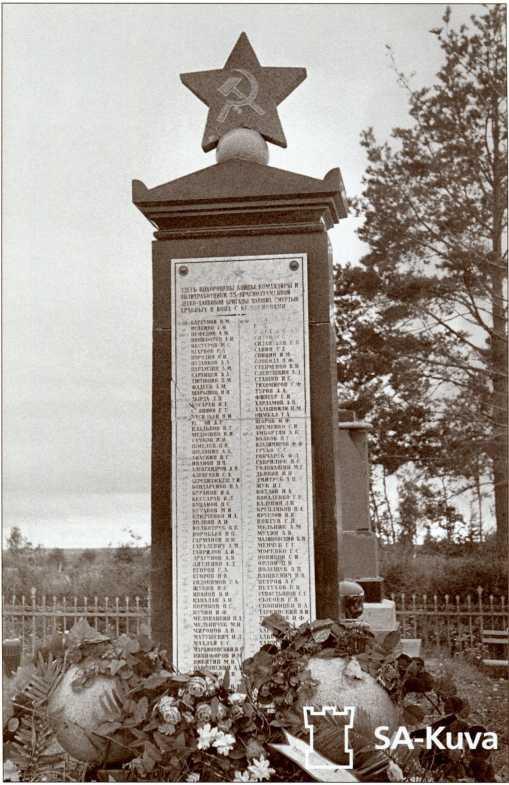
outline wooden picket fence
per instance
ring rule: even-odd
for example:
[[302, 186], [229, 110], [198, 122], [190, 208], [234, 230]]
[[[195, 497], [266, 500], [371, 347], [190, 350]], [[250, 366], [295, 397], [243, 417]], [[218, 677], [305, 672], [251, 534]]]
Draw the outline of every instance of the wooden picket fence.
[[[86, 618], [90, 625], [101, 632], [117, 636], [123, 633], [139, 633], [142, 624], [150, 625], [151, 599], [149, 594], [144, 597], [64, 597], [40, 595], [33, 589], [28, 597], [12, 595], [3, 597], [3, 638], [21, 638], [23, 655], [30, 656], [44, 642], [57, 633], [68, 631], [79, 618]], [[480, 587], [474, 596], [437, 596], [396, 594], [390, 595], [396, 604], [397, 617], [403, 638], [421, 638], [425, 647], [440, 646], [446, 647], [450, 652], [474, 647], [480, 643], [484, 629], [503, 630], [508, 628], [508, 606], [506, 597], [487, 595]]]

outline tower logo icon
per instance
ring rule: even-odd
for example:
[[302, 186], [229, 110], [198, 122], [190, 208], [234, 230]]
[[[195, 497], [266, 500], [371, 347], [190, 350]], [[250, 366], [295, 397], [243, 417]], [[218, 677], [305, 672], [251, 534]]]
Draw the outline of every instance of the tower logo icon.
[[[337, 768], [349, 769], [353, 769], [353, 750], [350, 743], [349, 732], [353, 727], [355, 707], [346, 707], [339, 709], [335, 706], [324, 706], [319, 709], [309, 706], [303, 706], [304, 721], [304, 725], [309, 734], [309, 741], [305, 755], [306, 759], [306, 767], [308, 770], [317, 769], [339, 769]], [[341, 739], [342, 749], [339, 751], [343, 753], [348, 757], [348, 762], [344, 764], [333, 763], [320, 755], [316, 755], [314, 744], [315, 724], [318, 718], [322, 718], [327, 716], [344, 718], [343, 729], [344, 731]]]

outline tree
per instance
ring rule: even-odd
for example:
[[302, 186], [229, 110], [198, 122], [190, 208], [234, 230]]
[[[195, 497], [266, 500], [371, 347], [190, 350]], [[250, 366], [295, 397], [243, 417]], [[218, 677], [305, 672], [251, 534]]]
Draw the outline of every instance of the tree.
[[86, 562], [90, 565], [96, 561], [97, 557], [97, 551], [92, 548], [88, 548], [83, 550], [80, 556], [80, 561]]
[[[403, 74], [398, 75], [409, 92], [410, 128], [394, 128], [391, 143], [378, 144], [372, 129], [363, 133], [362, 140], [369, 162], [356, 208], [364, 220], [358, 236], [370, 246], [359, 267], [339, 272], [339, 312], [347, 299], [360, 302], [363, 314], [350, 331], [349, 355], [355, 350], [361, 367], [348, 374], [348, 382], [359, 390], [370, 359], [381, 380], [374, 402], [390, 426], [385, 439], [378, 439], [386, 465], [391, 449], [395, 458], [392, 471], [409, 459], [439, 477], [462, 477], [465, 490], [492, 484], [499, 548], [507, 548], [507, 370], [506, 249], [504, 242], [507, 226], [507, 125], [505, 40], [505, 9], [491, 5], [481, 17], [471, 16], [473, 28], [450, 29], [450, 9], [443, 16], [444, 27], [433, 30], [445, 58], [433, 87], [411, 91]], [[384, 410], [384, 403], [392, 405], [397, 394], [407, 411], [399, 427], [393, 428], [398, 415]], [[344, 315], [339, 314], [339, 375], [341, 384]], [[361, 402], [372, 411], [374, 405], [360, 395]]]
[[62, 570], [65, 564], [66, 560], [65, 554], [63, 548], [55, 547], [48, 553], [47, 560], [49, 564], [53, 565], [60, 571]]
[[10, 530], [6, 540], [6, 544], [9, 552], [14, 556], [32, 549], [32, 544], [28, 538], [24, 536], [21, 530], [18, 526], [13, 526]]
[[140, 560], [147, 549], [147, 544], [143, 542], [143, 538], [132, 530], [124, 527], [123, 532], [128, 535], [128, 540], [120, 544], [114, 551], [114, 559], [119, 562], [124, 563], [132, 563]]

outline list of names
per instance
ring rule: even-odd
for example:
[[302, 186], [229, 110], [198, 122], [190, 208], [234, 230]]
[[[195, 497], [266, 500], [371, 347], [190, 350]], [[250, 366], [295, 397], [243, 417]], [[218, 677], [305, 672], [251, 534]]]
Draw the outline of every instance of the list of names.
[[277, 611], [294, 624], [314, 617], [314, 593], [306, 254], [251, 257], [172, 260], [172, 373], [173, 543], [174, 578], [173, 595], [174, 664], [181, 670], [201, 669], [238, 674], [240, 662], [271, 637], [259, 626], [264, 616]]

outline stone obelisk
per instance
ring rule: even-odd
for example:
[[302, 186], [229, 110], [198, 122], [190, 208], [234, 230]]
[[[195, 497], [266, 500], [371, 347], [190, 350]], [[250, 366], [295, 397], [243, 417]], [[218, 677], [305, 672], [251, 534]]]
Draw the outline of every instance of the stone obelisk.
[[153, 258], [152, 533], [153, 636], [170, 649], [176, 666], [184, 670], [201, 667], [220, 671], [254, 652], [265, 639], [260, 620], [276, 610], [293, 622], [339, 616], [338, 582], [341, 578], [341, 506], [335, 468], [338, 448], [335, 343], [332, 315], [332, 260], [327, 231], [346, 214], [346, 200], [339, 169], [333, 169], [321, 180], [268, 166], [268, 143], [287, 146], [276, 108], [307, 75], [303, 68], [262, 67], [245, 34], [241, 35], [222, 69], [182, 74], [182, 82], [209, 107], [202, 147], [206, 152], [216, 148], [217, 164], [151, 189], [134, 180], [133, 201], [155, 228]]

